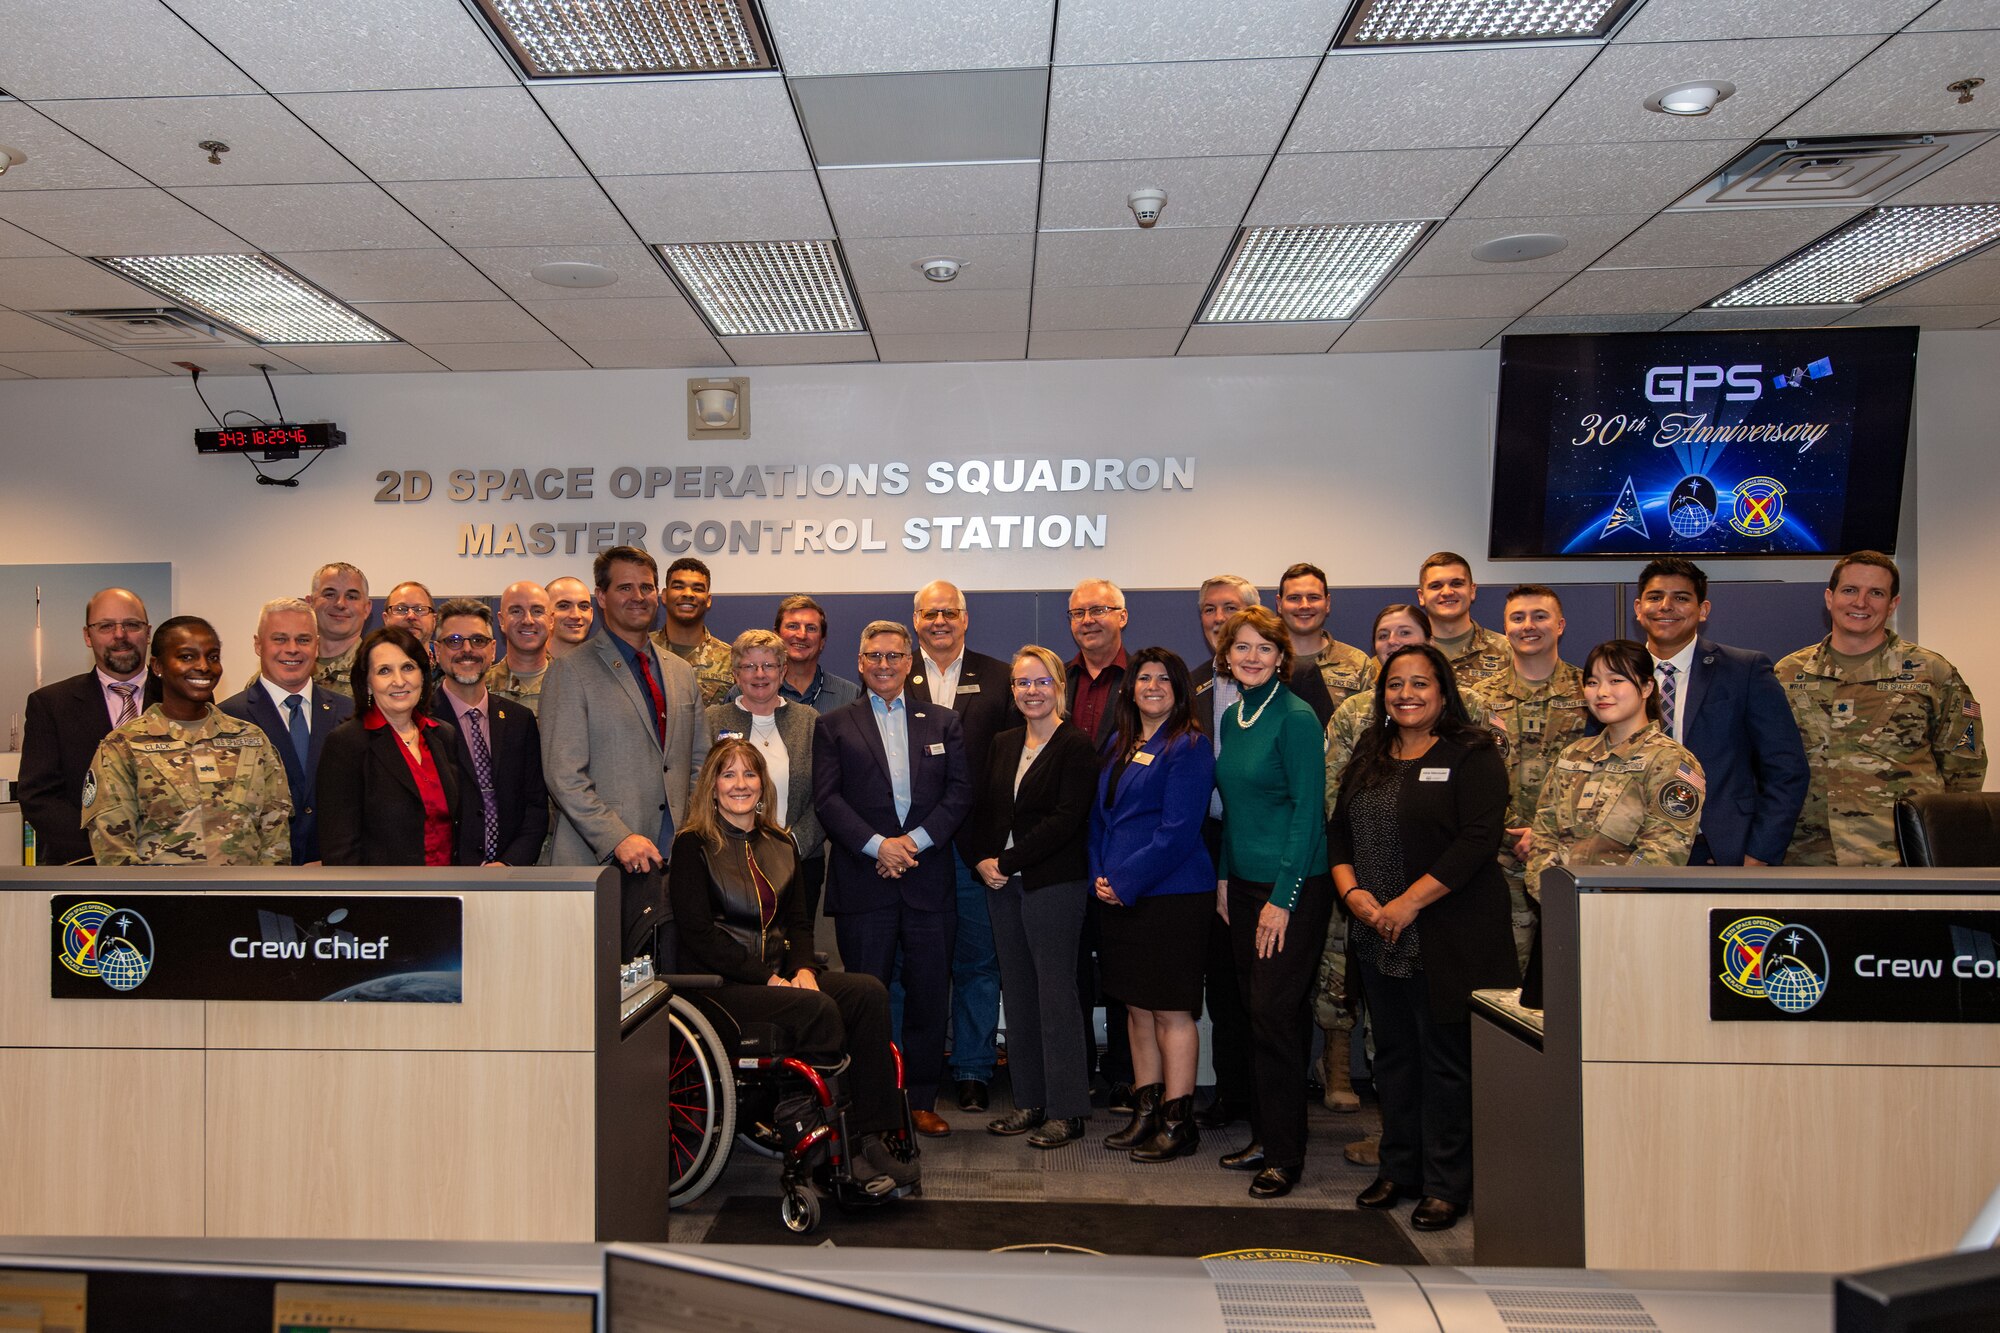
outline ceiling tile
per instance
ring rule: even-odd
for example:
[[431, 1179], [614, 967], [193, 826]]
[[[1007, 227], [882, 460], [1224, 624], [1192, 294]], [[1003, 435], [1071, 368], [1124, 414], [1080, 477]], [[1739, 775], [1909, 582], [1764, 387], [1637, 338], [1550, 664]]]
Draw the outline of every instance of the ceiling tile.
[[1274, 151], [1318, 62], [1307, 58], [1139, 65], [1064, 67], [1053, 71], [1045, 157], [1050, 161], [1101, 160], [1268, 154]]
[[1030, 327], [1036, 331], [1131, 329], [1185, 329], [1197, 313], [1208, 285], [1204, 283], [1115, 287], [1043, 286], [1035, 291]]
[[1685, 143], [1646, 143], [1517, 147], [1495, 166], [1456, 210], [1458, 219], [1553, 214], [1599, 214], [1651, 212], [1674, 200], [1713, 174], [1750, 145], [1746, 142], [1706, 141]]
[[[1939, 0], [1908, 26], [1914, 31], [1952, 31], [2000, 28], [2000, 0]], [[1907, 4], [1910, 0], [1898, 0], [1899, 5]]]
[[1643, 313], [1672, 309], [1688, 310], [1708, 302], [1759, 270], [1756, 265], [1738, 267], [1622, 269], [1591, 270], [1578, 275], [1534, 310], [1542, 315]]
[[1056, 35], [1055, 60], [1058, 65], [1321, 56], [1330, 45], [1339, 21], [1338, 9], [1320, 0], [1263, 0], [1251, 11], [1206, 0], [1063, 0]]
[[1838, 325], [1846, 326], [1918, 325], [1924, 328], [1939, 329], [1964, 329], [1979, 328], [2000, 318], [2000, 304], [1958, 304], [1948, 305], [1871, 306], [1839, 320]]
[[278, 348], [284, 357], [305, 370], [315, 374], [362, 373], [374, 374], [436, 372], [445, 369], [441, 364], [418, 348], [405, 344], [369, 345], [293, 345]]
[[1860, 210], [1848, 208], [1773, 208], [1660, 214], [1596, 262], [1599, 268], [1688, 266], [1773, 263], [1856, 216]]
[[1430, 277], [1396, 277], [1368, 303], [1362, 312], [1370, 319], [1436, 319], [1517, 316], [1532, 308], [1568, 280], [1567, 274], [1534, 272]]
[[1417, 319], [1397, 320], [1367, 319], [1352, 324], [1331, 349], [1336, 352], [1437, 351], [1481, 348], [1513, 322], [1510, 317], [1481, 319]]
[[731, 359], [739, 366], [831, 364], [876, 361], [876, 353], [873, 339], [867, 334], [838, 334], [834, 335], [764, 335], [727, 337], [719, 340]]
[[1958, 305], [2000, 303], [2000, 258], [1991, 257], [1997, 253], [1990, 249], [1983, 255], [1954, 264], [1932, 276], [1899, 289], [1873, 302], [1878, 306]]
[[1888, 202], [1898, 205], [1912, 204], [1989, 202], [2000, 198], [2000, 137], [1972, 150], [1960, 158], [1894, 195]]
[[884, 165], [1030, 160], [1041, 157], [1049, 71], [1037, 69], [843, 76], [792, 80], [790, 87], [816, 163], [825, 166]]
[[530, 95], [519, 87], [299, 94], [287, 96], [283, 103], [377, 181], [443, 180], [581, 176], [586, 171]]
[[1216, 356], [1325, 353], [1350, 325], [1343, 321], [1308, 322], [1236, 326], [1196, 325], [1188, 330], [1179, 352], [1182, 356]]
[[41, 257], [56, 257], [64, 253], [60, 248], [4, 222], [0, 222], [0, 258]]
[[729, 367], [732, 363], [714, 339], [705, 336], [698, 338], [618, 340], [571, 340], [571, 346], [596, 369], [666, 368], [698, 370]]
[[1038, 190], [1038, 167], [1030, 163], [825, 170], [819, 176], [842, 238], [959, 234], [1020, 234], [1034, 231]]
[[827, 239], [836, 235], [815, 172], [799, 171], [604, 177], [601, 184], [645, 242], [654, 244], [725, 240]]
[[[262, 376], [261, 366], [267, 366], [273, 376], [305, 374], [303, 369], [264, 347], [212, 347], [194, 351], [187, 349], [130, 349], [121, 354], [177, 377], [185, 377], [188, 372], [175, 364], [179, 361], [191, 361], [201, 366], [204, 380], [221, 377]], [[217, 402], [218, 411], [230, 405]], [[262, 385], [255, 391], [262, 397]]]
[[37, 111], [21, 103], [0, 101], [0, 141], [26, 155], [27, 161], [8, 170], [0, 179], [0, 192], [145, 186], [146, 181]]
[[913, 334], [879, 335], [875, 338], [880, 359], [885, 362], [940, 362], [996, 360], [1017, 360], [1025, 357], [1027, 333], [980, 333], [942, 336]]
[[[1539, 144], [1736, 139], [1756, 136], [1814, 95], [1868, 53], [1878, 39], [1871, 37], [1806, 38], [1621, 45], [1608, 47], [1530, 130], [1525, 143]], [[1647, 96], [1678, 84], [1710, 78], [1733, 82], [1737, 91], [1704, 116], [1677, 116], [1649, 110], [1642, 104]]]
[[551, 340], [545, 343], [485, 343], [451, 344], [427, 343], [422, 350], [454, 372], [569, 370], [589, 368], [589, 363], [569, 348]]
[[1564, 316], [1527, 316], [1512, 322], [1504, 332], [1510, 335], [1584, 334], [1623, 332], [1651, 332], [1661, 330], [1677, 317], [1671, 312], [1653, 312], [1638, 315]]
[[[473, 248], [462, 253], [508, 295], [516, 300], [585, 301], [655, 297], [680, 299], [680, 293], [653, 252], [636, 244], [617, 247], [566, 246]], [[581, 262], [602, 265], [618, 275], [617, 282], [602, 288], [568, 288], [549, 285], [533, 278], [532, 269], [547, 262]]]
[[1237, 234], [1234, 228], [1133, 229], [1043, 232], [1038, 242], [1037, 281], [1044, 286], [1091, 286], [1205, 284], [1212, 281]]
[[[157, 0], [92, 0], [86, 17], [74, 0], [12, 0], [6, 7], [6, 40], [0, 43], [0, 85], [20, 99], [124, 97], [138, 95], [164, 96], [256, 92], [256, 85]], [[79, 22], [88, 24], [88, 38], [80, 41]]]
[[1086, 360], [1155, 357], [1169, 357], [1176, 354], [1184, 334], [1183, 329], [1167, 329], [1034, 331], [1029, 336], [1028, 353], [1029, 359], [1063, 359]]
[[419, 344], [441, 343], [494, 343], [554, 341], [549, 331], [513, 301], [395, 302], [371, 303], [358, 307], [359, 313], [385, 328], [404, 341]]
[[1963, 105], [1944, 85], [1967, 75], [2000, 69], [2000, 30], [1970, 32], [1904, 33], [1891, 38], [1775, 130], [1772, 137], [1990, 129], [1996, 127], [1991, 92]]
[[156, 376], [164, 372], [106, 349], [88, 347], [80, 350], [36, 352], [11, 352], [0, 355], [0, 359], [9, 368], [37, 378], [112, 378]]
[[319, 287], [346, 302], [421, 301], [470, 301], [493, 300], [501, 293], [461, 255], [444, 247], [412, 250], [366, 250], [277, 253], [272, 257]]
[[602, 175], [645, 175], [690, 172], [778, 171], [806, 169], [811, 165], [783, 78], [774, 75], [689, 77], [653, 81], [551, 84], [534, 87], [533, 93], [592, 172]]
[[876, 335], [932, 333], [943, 334], [1002, 332], [1028, 328], [1029, 291], [959, 290], [934, 284], [934, 291], [878, 292], [863, 298], [867, 325]]
[[1188, 227], [1236, 227], [1271, 160], [1267, 155], [1054, 163], [1044, 166], [1040, 221], [1044, 230], [1137, 227], [1126, 197], [1137, 188], [1156, 187], [1166, 191], [1169, 200], [1158, 221], [1158, 230]]
[[1837, 321], [1847, 307], [1794, 307], [1783, 309], [1749, 310], [1695, 310], [1678, 317], [1668, 316], [1664, 327], [1671, 331], [1724, 331], [1738, 329], [1803, 328], [1817, 327]]
[[[611, 301], [525, 300], [521, 304], [556, 335], [582, 351], [581, 341], [697, 341], [709, 336], [707, 327], [685, 299], [676, 297], [645, 297]], [[597, 359], [584, 352], [595, 365]]]
[[[1493, 274], [1527, 272], [1578, 272], [1646, 221], [1645, 215], [1558, 216], [1547, 216], [1449, 221], [1434, 229], [1418, 251], [1400, 272], [1402, 276], [1435, 276], [1455, 274]], [[1494, 263], [1472, 257], [1473, 248], [1488, 241], [1526, 234], [1552, 234], [1565, 238], [1569, 245], [1555, 254], [1540, 259]]]
[[98, 256], [144, 254], [241, 253], [248, 248], [243, 240], [162, 190], [146, 188], [107, 190], [16, 191], [0, 193], [0, 218], [77, 254]]
[[1495, 49], [1340, 51], [1324, 62], [1284, 142], [1284, 152], [1309, 152], [1512, 145], [1598, 52], [1590, 45], [1560, 45]]
[[548, 179], [444, 182], [406, 182], [388, 186], [390, 193], [454, 246], [517, 246], [563, 244], [629, 244], [635, 236], [593, 179]]
[[[262, 95], [92, 100], [50, 103], [40, 108], [80, 136], [155, 183], [166, 186], [267, 184], [357, 181], [363, 176], [275, 99]], [[218, 165], [208, 162], [209, 154], [195, 145], [216, 140], [231, 146]]]
[[268, 90], [274, 93], [379, 89], [505, 86], [518, 82], [515, 75], [465, 8], [453, 0], [347, 0], [335, 5], [312, 0], [163, 0]]
[[0, 311], [0, 353], [31, 351], [72, 351], [89, 349], [96, 345], [83, 338], [22, 314]]
[[0, 258], [0, 305], [18, 310], [94, 309], [158, 305], [159, 298], [145, 289], [128, 282], [82, 259], [68, 257]]
[[1273, 225], [1434, 218], [1446, 217], [1502, 155], [1500, 147], [1379, 152], [1283, 154], [1278, 157], [1251, 207], [1247, 221], [1253, 225]]
[[915, 265], [920, 260], [937, 255], [958, 259], [962, 267], [949, 286], [956, 290], [1028, 289], [1034, 280], [1034, 235], [944, 236], [863, 239], [848, 241], [842, 246], [856, 290], [861, 292], [920, 291], [936, 287]]
[[820, 0], [762, 0], [761, 8], [791, 76], [926, 70], [960, 70], [1033, 66], [1047, 64], [1054, 0], [873, 0], [865, 5], [833, 5]]
[[1648, 0], [1620, 30], [1614, 42], [1659, 42], [1761, 37], [1776, 33], [1804, 36], [1892, 33], [1930, 5], [1934, 0]]
[[386, 249], [416, 249], [441, 245], [439, 238], [375, 184], [347, 184], [250, 186], [210, 186], [175, 189], [174, 194], [263, 251]]

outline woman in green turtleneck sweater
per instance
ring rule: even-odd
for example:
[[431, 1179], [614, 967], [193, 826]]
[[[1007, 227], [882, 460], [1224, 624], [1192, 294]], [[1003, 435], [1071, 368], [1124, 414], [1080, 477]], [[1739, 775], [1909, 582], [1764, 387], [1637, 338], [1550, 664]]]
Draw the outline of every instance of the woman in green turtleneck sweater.
[[1281, 619], [1266, 607], [1249, 607], [1232, 616], [1221, 629], [1216, 670], [1229, 673], [1243, 692], [1218, 723], [1222, 738], [1215, 779], [1224, 806], [1217, 909], [1228, 923], [1238, 979], [1251, 1020], [1253, 1070], [1252, 1145], [1221, 1159], [1224, 1168], [1257, 1172], [1248, 1192], [1257, 1199], [1286, 1195], [1301, 1177], [1306, 1141], [1305, 1083], [1312, 1029], [1309, 996], [1331, 915], [1332, 899], [1325, 838], [1323, 736], [1315, 713], [1284, 686], [1293, 665], [1290, 638]]

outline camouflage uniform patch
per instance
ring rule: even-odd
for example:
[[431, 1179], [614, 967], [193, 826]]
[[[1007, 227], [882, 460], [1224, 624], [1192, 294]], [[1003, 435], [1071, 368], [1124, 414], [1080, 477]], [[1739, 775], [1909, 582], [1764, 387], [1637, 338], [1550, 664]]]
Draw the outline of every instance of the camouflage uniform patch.
[[1467, 645], [1454, 654], [1446, 654], [1461, 689], [1510, 670], [1512, 662], [1511, 649], [1504, 635], [1474, 623]]
[[730, 663], [730, 644], [705, 631], [704, 640], [692, 649], [684, 649], [671, 643], [663, 629], [651, 635], [653, 644], [664, 652], [671, 652], [695, 669], [704, 708], [722, 701], [734, 684], [734, 678]]
[[[1539, 900], [1541, 875], [1552, 866], [1686, 865], [1698, 827], [1702, 798], [1701, 768], [1692, 754], [1650, 722], [1621, 745], [1613, 748], [1603, 734], [1574, 742], [1560, 752], [1542, 787], [1534, 817], [1532, 847], [1526, 871], [1527, 890]], [[1683, 812], [1669, 810], [1668, 789], [1677, 793], [1671, 803]]]
[[1380, 664], [1376, 658], [1329, 635], [1326, 643], [1314, 660], [1335, 709], [1348, 698], [1372, 689]]
[[227, 716], [211, 705], [200, 723], [176, 724], [156, 705], [100, 742], [86, 784], [92, 796], [84, 802], [83, 823], [98, 865], [289, 865], [291, 858], [289, 827], [292, 804], [283, 761], [260, 728]]
[[312, 677], [316, 685], [344, 697], [352, 698], [351, 673], [359, 646], [358, 640], [353, 647], [336, 657], [319, 657]]
[[546, 674], [546, 663], [542, 671], [527, 675], [515, 674], [503, 660], [496, 663], [485, 676], [483, 684], [488, 692], [498, 697], [519, 703], [533, 713], [538, 713], [539, 697]]
[[1942, 791], [1978, 792], [1983, 787], [1987, 763], [1979, 707], [1958, 671], [1943, 656], [1892, 635], [1858, 667], [1846, 668], [1834, 658], [1830, 638], [1786, 656], [1776, 667], [1806, 750], [1812, 781], [1785, 860], [1792, 865], [1900, 865], [1894, 828], [1894, 805], [1904, 796]]

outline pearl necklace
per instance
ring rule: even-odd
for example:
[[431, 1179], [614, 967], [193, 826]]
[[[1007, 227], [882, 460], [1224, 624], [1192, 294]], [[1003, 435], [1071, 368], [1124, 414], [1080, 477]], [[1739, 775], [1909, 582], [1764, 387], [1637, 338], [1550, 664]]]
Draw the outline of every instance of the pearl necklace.
[[1240, 729], [1249, 729], [1259, 720], [1274, 698], [1278, 690], [1274, 683], [1265, 700], [1257, 706], [1255, 713], [1245, 714], [1244, 705], [1247, 701], [1247, 696], [1240, 697], [1236, 706], [1237, 712], [1237, 723]]

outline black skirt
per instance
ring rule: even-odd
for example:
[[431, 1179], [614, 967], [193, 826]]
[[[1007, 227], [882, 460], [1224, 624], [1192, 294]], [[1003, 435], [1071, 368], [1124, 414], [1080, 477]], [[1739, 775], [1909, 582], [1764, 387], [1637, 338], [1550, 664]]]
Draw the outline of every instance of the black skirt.
[[1198, 1013], [1201, 1009], [1210, 915], [1214, 915], [1216, 903], [1213, 892], [1145, 896], [1130, 908], [1099, 904], [1100, 941], [1099, 950], [1102, 986], [1105, 994], [1130, 1006], [1150, 1010]]

